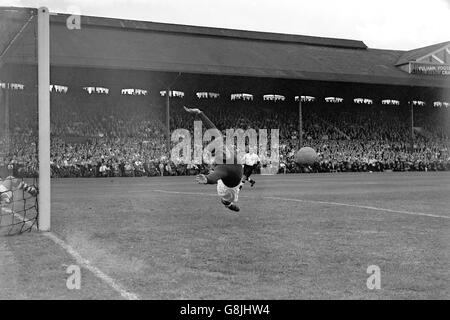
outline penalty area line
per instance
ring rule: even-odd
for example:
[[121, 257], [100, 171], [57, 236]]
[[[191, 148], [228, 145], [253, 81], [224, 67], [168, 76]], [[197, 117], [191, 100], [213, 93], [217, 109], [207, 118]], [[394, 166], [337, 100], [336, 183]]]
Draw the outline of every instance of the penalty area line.
[[[255, 198], [248, 196], [242, 195], [238, 197], [259, 200], [268, 200], [266, 199], [274, 200], [278, 200], [296, 202], [311, 203], [318, 204], [322, 204], [336, 206], [341, 206], [357, 208], [375, 211], [382, 212], [388, 212], [392, 213], [409, 215], [430, 217], [446, 219], [450, 219], [450, 216], [446, 216], [426, 213], [415, 212], [399, 210], [395, 210], [391, 209], [368, 206], [353, 204], [334, 202], [311, 200], [295, 199], [291, 198], [275, 197], [268, 196], [268, 197]], [[152, 190], [155, 192], [174, 194], [198, 195], [203, 196], [216, 196], [218, 195], [201, 193], [187, 192], [169, 191], [163, 190]]]
[[[136, 294], [128, 291], [114, 279], [96, 267], [91, 264], [90, 261], [84, 258], [71, 246], [52, 232], [41, 232], [40, 234], [51, 240], [58, 245], [75, 260], [77, 264], [88, 270], [92, 273], [98, 278], [105, 283], [115, 291], [121, 295], [124, 299], [131, 300], [140, 300], [140, 297]], [[20, 215], [14, 212], [10, 208], [5, 212], [9, 212], [15, 215], [14, 216], [22, 221], [27, 224], [31, 224], [31, 222], [26, 220]], [[36, 225], [32, 225], [33, 228], [37, 229]]]
[[406, 211], [400, 210], [396, 210], [385, 208], [381, 208], [377, 207], [360, 205], [344, 203], [313, 200], [294, 199], [290, 198], [274, 197], [266, 197], [264, 198], [275, 200], [280, 200], [298, 202], [314, 203], [321, 204], [339, 206], [351, 207], [376, 211], [387, 212], [402, 214], [420, 216], [432, 217], [437, 218], [450, 219], [450, 216], [445, 216], [425, 213]]

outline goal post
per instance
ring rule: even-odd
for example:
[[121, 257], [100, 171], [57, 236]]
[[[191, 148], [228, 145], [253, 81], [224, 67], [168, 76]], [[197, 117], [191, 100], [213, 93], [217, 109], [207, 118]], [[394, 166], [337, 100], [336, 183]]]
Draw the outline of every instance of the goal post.
[[39, 191], [38, 202], [39, 208], [38, 225], [39, 231], [49, 231], [51, 226], [51, 204], [50, 159], [50, 23], [49, 19], [50, 15], [47, 7], [40, 7], [38, 10], [37, 45], [38, 79], [38, 114], [39, 136], [38, 149], [39, 177]]

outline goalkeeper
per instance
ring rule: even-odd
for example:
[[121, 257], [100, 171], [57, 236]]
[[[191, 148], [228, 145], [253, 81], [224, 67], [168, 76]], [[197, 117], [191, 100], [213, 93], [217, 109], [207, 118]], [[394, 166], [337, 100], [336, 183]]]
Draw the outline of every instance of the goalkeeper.
[[16, 190], [22, 190], [28, 193], [33, 196], [35, 196], [38, 194], [38, 190], [33, 186], [29, 185], [23, 181], [13, 177], [9, 176], [3, 180], [0, 177], [0, 204], [8, 204], [12, 202], [13, 196], [13, 192]]
[[[242, 165], [237, 163], [236, 154], [227, 149], [226, 154], [227, 159], [233, 157], [233, 164], [222, 164], [216, 163], [213, 172], [207, 175], [200, 174], [196, 177], [196, 181], [200, 184], [217, 184], [217, 191], [223, 205], [229, 209], [236, 212], [240, 210], [236, 203], [237, 202], [243, 173]], [[216, 128], [209, 118], [199, 109], [183, 107], [187, 112], [199, 116], [208, 129]]]

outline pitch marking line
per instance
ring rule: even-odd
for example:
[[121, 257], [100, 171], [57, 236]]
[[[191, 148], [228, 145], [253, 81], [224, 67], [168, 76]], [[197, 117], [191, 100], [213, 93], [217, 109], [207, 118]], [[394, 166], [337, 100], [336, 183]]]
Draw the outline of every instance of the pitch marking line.
[[266, 198], [275, 200], [279, 200], [299, 202], [305, 202], [322, 204], [351, 207], [372, 210], [376, 211], [389, 212], [403, 214], [419, 216], [424, 216], [437, 218], [450, 219], [450, 216], [445, 216], [425, 213], [406, 211], [389, 209], [385, 208], [380, 208], [376, 207], [359, 205], [343, 203], [333, 202], [321, 201], [311, 200], [293, 199], [289, 198], [273, 197], [266, 197]]
[[[446, 219], [450, 219], [450, 216], [445, 216], [425, 213], [406, 211], [375, 207], [343, 203], [311, 200], [306, 200], [289, 198], [275, 197], [271, 197], [270, 196], [266, 197], [258, 198], [258, 200], [267, 199], [287, 201], [300, 202], [322, 204], [338, 206], [343, 206], [357, 208], [370, 210], [384, 212], [388, 212], [402, 214], [418, 216], [424, 216], [429, 217]], [[189, 192], [183, 192], [160, 190], [153, 190], [153, 191], [162, 193], [177, 194], [195, 195], [208, 196], [216, 196], [218, 195], [212, 194], [199, 193]], [[239, 195], [239, 197], [250, 198], [250, 199], [253, 197], [247, 196], [243, 196]]]
[[[51, 232], [42, 232], [40, 234], [48, 238], [61, 247], [70, 255], [74, 258], [77, 264], [80, 265], [94, 274], [98, 278], [104, 282], [123, 297], [128, 300], [140, 300], [139, 296], [126, 290], [123, 286], [118, 283], [112, 278], [90, 263], [90, 261], [84, 258], [74, 249], [63, 240]], [[28, 224], [32, 222], [24, 220], [24, 218], [16, 213], [13, 213], [17, 218]], [[6, 211], [12, 213], [12, 209], [3, 209]], [[33, 228], [38, 229], [34, 224]]]

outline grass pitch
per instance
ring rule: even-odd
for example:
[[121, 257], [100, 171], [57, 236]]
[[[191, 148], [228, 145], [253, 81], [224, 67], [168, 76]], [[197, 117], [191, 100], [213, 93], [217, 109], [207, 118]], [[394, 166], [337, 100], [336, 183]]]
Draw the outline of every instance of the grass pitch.
[[[52, 179], [52, 233], [92, 265], [100, 270], [123, 288], [143, 299], [450, 299], [450, 173], [363, 173], [257, 176], [254, 189], [247, 184], [240, 194], [241, 211], [237, 215], [221, 205], [214, 186], [195, 185], [192, 177], [74, 179]], [[68, 290], [66, 267], [78, 263], [69, 252], [46, 236], [34, 231], [18, 236], [0, 238], [0, 298], [51, 299], [122, 299], [120, 292], [82, 265], [81, 290]], [[372, 265], [380, 266], [381, 274], [381, 289], [369, 290], [367, 286], [367, 268]]]

